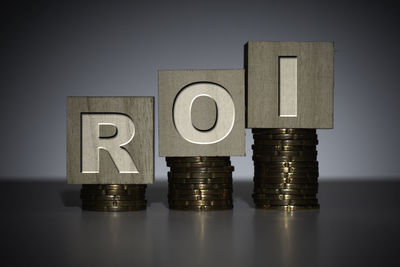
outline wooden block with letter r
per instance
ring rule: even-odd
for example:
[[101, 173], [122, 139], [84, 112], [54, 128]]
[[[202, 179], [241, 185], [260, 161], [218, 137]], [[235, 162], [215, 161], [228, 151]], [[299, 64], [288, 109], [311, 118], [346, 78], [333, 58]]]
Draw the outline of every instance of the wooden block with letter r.
[[154, 97], [67, 97], [67, 181], [71, 184], [152, 184], [154, 179]]
[[333, 61], [334, 51], [332, 42], [255, 42], [251, 41], [246, 44], [245, 49], [247, 80], [247, 128], [310, 128], [314, 129], [323, 128], [333, 128]]
[[245, 155], [245, 127], [244, 112], [245, 106], [244, 83], [244, 69], [236, 70], [164, 70], [158, 72], [159, 84], [158, 96], [159, 106], [159, 155], [169, 157], [212, 156], [240, 156]]

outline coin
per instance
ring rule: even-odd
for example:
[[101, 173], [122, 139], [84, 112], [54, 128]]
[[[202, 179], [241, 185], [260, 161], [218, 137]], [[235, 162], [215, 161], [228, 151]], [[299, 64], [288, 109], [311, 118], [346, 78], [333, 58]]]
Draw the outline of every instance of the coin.
[[295, 199], [283, 200], [274, 200], [266, 199], [254, 198], [254, 199], [257, 204], [268, 205], [304, 205], [308, 206], [312, 205], [316, 205], [318, 204], [318, 200], [316, 199], [294, 200]]
[[206, 162], [193, 162], [189, 163], [171, 162], [167, 162], [167, 166], [169, 167], [180, 168], [190, 168], [209, 167], [223, 167], [227, 166], [227, 162], [223, 161], [215, 161], [213, 162], [210, 161]]
[[229, 189], [217, 189], [219, 190], [211, 189], [191, 189], [187, 190], [183, 189], [175, 189], [172, 187], [173, 188], [169, 188], [169, 192], [175, 194], [194, 195], [205, 195], [224, 194], [231, 194], [233, 190]]
[[228, 193], [230, 194], [221, 194], [203, 195], [199, 195], [175, 194], [170, 194], [169, 193], [168, 198], [170, 201], [177, 200], [228, 200], [232, 201], [232, 194]]
[[256, 180], [255, 185], [257, 188], [261, 188], [284, 189], [317, 189], [319, 184], [315, 183], [275, 183], [261, 182], [257, 181]]
[[256, 166], [275, 167], [287, 167], [306, 168], [318, 168], [318, 161], [307, 161], [299, 162], [281, 161], [282, 162], [276, 161], [258, 161], [254, 162], [255, 167]]
[[298, 172], [277, 172], [271, 171], [267, 169], [256, 168], [254, 172], [254, 176], [258, 177], [262, 177], [269, 178], [269, 177], [274, 178], [278, 178], [276, 177], [283, 178], [313, 178], [317, 177], [318, 179], [318, 171]]
[[258, 128], [254, 128], [253, 130], [252, 128], [252, 133], [254, 133], [259, 134], [257, 133], [266, 134], [285, 134], [302, 133], [316, 133], [316, 130], [314, 129], [298, 129], [294, 128], [278, 129], [270, 129]]
[[168, 177], [181, 178], [232, 178], [232, 173], [216, 172], [217, 173], [210, 172], [206, 172], [200, 173], [196, 172], [180, 173], [172, 172], [168, 172]]
[[81, 194], [81, 199], [92, 200], [143, 200], [145, 196], [143, 195], [145, 194], [139, 195], [128, 195], [130, 196], [122, 195], [104, 195], [86, 194]]
[[187, 168], [178, 168], [172, 167], [170, 168], [171, 172], [177, 173], [181, 173], [200, 172], [217, 172], [215, 173], [224, 172], [230, 173], [235, 170], [233, 166], [226, 166], [224, 167], [205, 167]]
[[287, 145], [287, 146], [291, 145], [291, 146], [295, 145], [310, 146], [314, 146], [318, 145], [318, 140], [286, 140], [266, 139], [259, 139], [255, 138], [254, 140], [254, 144], [257, 145], [275, 145], [282, 146]]
[[302, 195], [284, 194], [268, 194], [254, 193], [253, 196], [253, 198], [258, 199], [277, 200], [288, 200], [292, 199], [296, 200], [309, 199], [316, 199], [316, 195]]
[[281, 183], [290, 184], [308, 184], [312, 183], [316, 184], [318, 180], [316, 179], [309, 179], [305, 180], [296, 179], [296, 180], [288, 178], [284, 178], [278, 179], [280, 178], [272, 179], [265, 179], [255, 178], [254, 180], [254, 184], [260, 185], [260, 186], [265, 183], [273, 183], [277, 184]]
[[213, 206], [221, 206], [230, 205], [232, 204], [232, 200], [169, 200], [169, 204], [171, 205], [178, 206], [198, 205]]
[[273, 156], [257, 154], [253, 154], [253, 157], [252, 157], [254, 161], [276, 161], [280, 162], [285, 161], [291, 161], [295, 162], [300, 161], [316, 161], [316, 156]]
[[169, 188], [178, 189], [213, 189], [217, 190], [222, 189], [232, 189], [232, 182], [224, 184], [181, 184], [171, 183], [169, 184]]
[[263, 173], [309, 173], [318, 173], [318, 167], [275, 167], [271, 167], [260, 165], [256, 165], [254, 166], [255, 170], [259, 171]]
[[83, 184], [80, 197], [82, 201], [82, 210], [99, 211], [125, 211], [142, 210], [146, 208], [145, 194], [147, 185], [143, 184]]
[[315, 146], [294, 145], [265, 145], [255, 144], [257, 145], [252, 145], [252, 149], [258, 149], [262, 151], [268, 152], [277, 151], [316, 151], [316, 150]]
[[187, 179], [185, 178], [181, 178], [169, 177], [168, 180], [169, 182], [176, 183], [182, 183], [187, 184], [185, 183], [194, 184], [227, 184], [232, 183], [232, 178], [191, 178]]
[[280, 151], [268, 150], [264, 150], [260, 148], [254, 148], [253, 151], [253, 153], [271, 156], [317, 156], [317, 151]]
[[183, 163], [192, 162], [196, 163], [199, 162], [209, 162], [218, 161], [229, 162], [230, 165], [230, 157], [203, 157], [199, 156], [201, 157], [167, 157], [166, 160], [168, 162], [179, 162]]
[[83, 184], [82, 187], [82, 189], [90, 189], [109, 190], [129, 190], [127, 189], [136, 190], [145, 190], [147, 186], [148, 185], [142, 184], [129, 184], [131, 185], [123, 184]]
[[169, 158], [165, 159], [170, 169], [168, 173], [168, 196], [169, 206], [171, 209], [194, 210], [202, 211], [206, 210], [225, 209], [231, 209], [233, 204], [232, 195], [232, 172], [234, 168], [231, 164], [229, 157], [193, 157]]
[[301, 134], [253, 134], [253, 138], [255, 139], [262, 140], [298, 140], [316, 139], [317, 137], [317, 135], [312, 133], [305, 133]]
[[311, 195], [316, 194], [318, 193], [318, 189], [295, 189], [277, 188], [254, 188], [254, 193], [276, 194], [286, 194], [305, 195]]
[[95, 191], [91, 190], [81, 190], [81, 193], [87, 194], [106, 195], [124, 195], [128, 196], [130, 195], [145, 194], [145, 191], [140, 191], [122, 190], [99, 190]]

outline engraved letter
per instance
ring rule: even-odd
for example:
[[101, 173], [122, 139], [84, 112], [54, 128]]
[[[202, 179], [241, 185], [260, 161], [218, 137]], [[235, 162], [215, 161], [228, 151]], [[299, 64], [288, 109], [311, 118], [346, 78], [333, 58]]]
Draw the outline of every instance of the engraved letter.
[[[135, 127], [132, 119], [125, 115], [121, 114], [81, 114], [82, 124], [82, 173], [99, 173], [100, 162], [99, 158], [100, 148], [108, 152], [120, 173], [138, 173], [138, 171], [131, 156], [123, 146], [129, 143], [133, 139], [135, 132]], [[101, 129], [102, 126], [113, 127], [116, 129], [115, 134], [109, 137], [104, 137], [100, 135]]]
[[[183, 138], [191, 143], [200, 144], [211, 144], [218, 143], [229, 135], [233, 127], [235, 119], [235, 109], [233, 99], [226, 89], [216, 84], [202, 82], [204, 83], [196, 83], [183, 88], [175, 98], [173, 109], [173, 116], [176, 129]], [[206, 131], [201, 131], [193, 125], [191, 116], [193, 103], [196, 99], [197, 98], [203, 96], [211, 98], [215, 101], [218, 111], [215, 126]]]

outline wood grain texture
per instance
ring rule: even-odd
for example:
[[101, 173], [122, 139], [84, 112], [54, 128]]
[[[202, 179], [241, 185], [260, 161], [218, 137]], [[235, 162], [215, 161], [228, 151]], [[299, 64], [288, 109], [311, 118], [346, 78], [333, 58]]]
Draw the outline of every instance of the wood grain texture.
[[[67, 182], [70, 184], [151, 184], [154, 180], [154, 97], [67, 97]], [[82, 173], [82, 169], [81, 162], [82, 158], [81, 151], [82, 146], [81, 141], [81, 118], [82, 114], [125, 114], [131, 118], [135, 127], [135, 133], [133, 139], [127, 144], [124, 147], [131, 156], [139, 172], [140, 173], [119, 173], [112, 159], [107, 151], [101, 149], [99, 157], [100, 166], [99, 173]], [[100, 135], [108, 136], [114, 134], [112, 127], [100, 129]]]
[[200, 96], [193, 101], [192, 106], [192, 123], [195, 128], [202, 131], [206, 131], [210, 129], [215, 126], [217, 119], [218, 112], [216, 103], [212, 98], [205, 96]]
[[[178, 156], [240, 156], [245, 155], [245, 150], [244, 91], [244, 70], [171, 70], [159, 71], [158, 77], [159, 81], [158, 99], [159, 117], [158, 121], [159, 127], [159, 156], [177, 157]], [[182, 137], [175, 126], [173, 115], [174, 111], [174, 104], [178, 94], [184, 91], [182, 89], [197, 83], [205, 83], [214, 84], [223, 87], [228, 93], [233, 101], [234, 111], [234, 118], [231, 130], [227, 136], [220, 141], [211, 144], [195, 143], [189, 141]], [[206, 101], [200, 101], [197, 105], [205, 104], [202, 108], [204, 112], [199, 112], [200, 106], [195, 107], [195, 114], [189, 114], [201, 127], [206, 127], [211, 124], [215, 116], [215, 111], [208, 109], [210, 103]], [[228, 111], [224, 108], [224, 103], [217, 103], [217, 112], [218, 116]], [[213, 127], [218, 127], [219, 120], [217, 116], [217, 124]], [[195, 125], [188, 125], [187, 127], [192, 127]]]
[[[245, 49], [247, 83], [246, 87], [247, 101], [247, 128], [333, 128], [333, 42], [255, 42], [251, 41], [246, 45]], [[297, 57], [297, 117], [279, 117], [279, 93], [278, 89], [279, 73], [279, 57]]]

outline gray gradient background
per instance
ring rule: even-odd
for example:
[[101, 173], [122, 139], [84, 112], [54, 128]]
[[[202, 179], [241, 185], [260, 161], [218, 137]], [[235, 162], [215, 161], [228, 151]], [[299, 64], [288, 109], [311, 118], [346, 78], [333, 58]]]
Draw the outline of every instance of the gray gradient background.
[[[2, 94], [0, 109], [2, 116], [0, 175], [4, 179], [23, 177], [57, 179], [65, 179], [66, 97], [71, 95], [94, 96], [157, 96], [157, 69], [243, 68], [243, 46], [248, 40], [283, 41], [335, 41], [335, 130], [319, 130], [319, 158], [321, 179], [341, 179], [398, 178], [399, 116], [399, 49], [398, 18], [397, 9], [381, 1], [371, 4], [365, 2], [311, 1], [139, 1], [126, 2], [108, 1], [103, 3], [78, 1], [74, 3], [26, 3], [16, 1], [1, 8], [1, 71], [0, 86]], [[252, 179], [251, 145], [252, 141], [251, 132], [247, 130], [247, 156], [232, 158], [236, 169], [234, 178]], [[156, 130], [156, 178], [165, 179], [166, 170], [164, 158], [158, 158], [157, 127]]]

